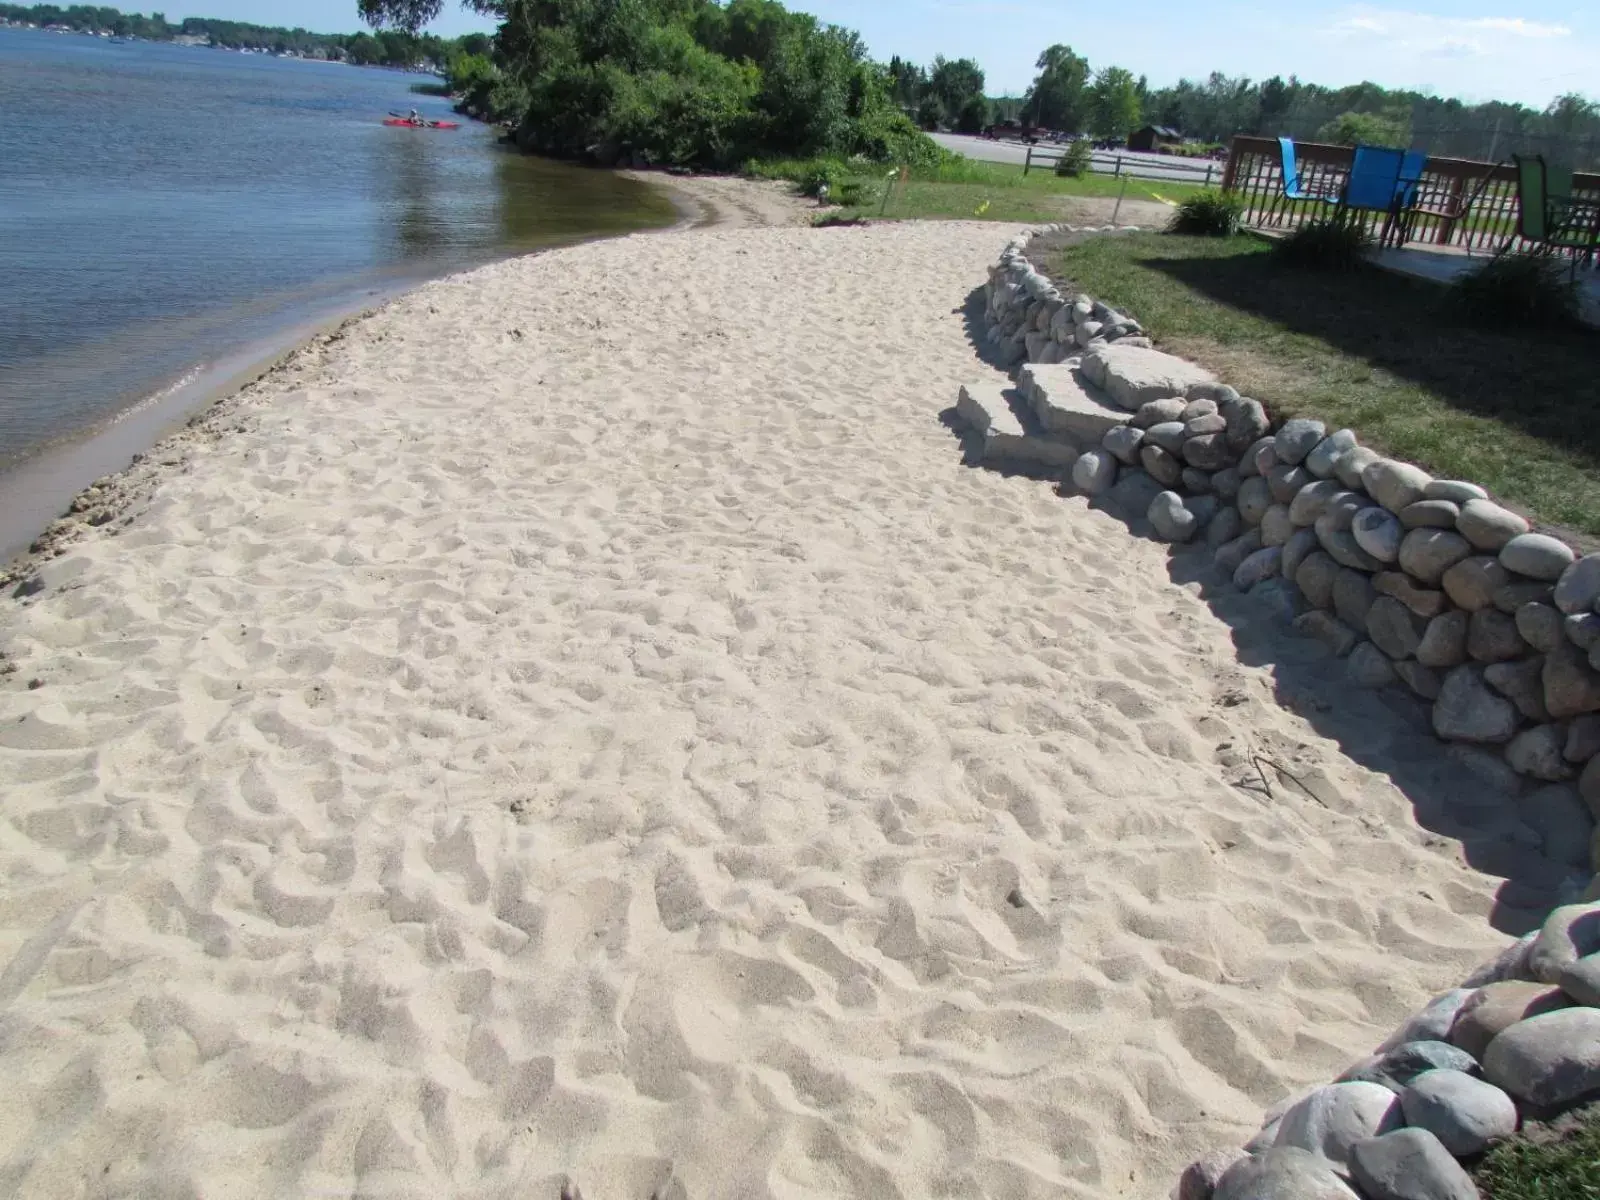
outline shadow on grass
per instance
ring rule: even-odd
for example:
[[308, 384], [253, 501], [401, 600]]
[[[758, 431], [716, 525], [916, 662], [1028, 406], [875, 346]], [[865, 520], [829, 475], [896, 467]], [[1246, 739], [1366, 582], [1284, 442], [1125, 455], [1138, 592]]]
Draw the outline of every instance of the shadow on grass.
[[1468, 324], [1453, 308], [1451, 290], [1431, 281], [1411, 279], [1371, 267], [1347, 274], [1321, 274], [1284, 267], [1270, 252], [1226, 257], [1147, 257], [1139, 262], [1218, 303], [1321, 341], [1382, 371], [1432, 391], [1461, 411], [1497, 420], [1567, 451], [1575, 451], [1600, 468], [1600, 334], [1585, 330], [1516, 329]]
[[[1189, 587], [1231, 631], [1238, 663], [1270, 671], [1276, 703], [1299, 714], [1317, 733], [1337, 743], [1346, 757], [1389, 779], [1409, 801], [1417, 825], [1435, 836], [1460, 843], [1465, 860], [1478, 871], [1501, 879], [1489, 919], [1495, 929], [1517, 936], [1538, 928], [1551, 908], [1574, 898], [1564, 887], [1581, 886], [1574, 870], [1550, 860], [1517, 838], [1526, 832], [1517, 815], [1518, 795], [1537, 786], [1517, 779], [1489, 751], [1454, 750], [1433, 736], [1428, 707], [1400, 686], [1373, 692], [1350, 683], [1343, 663], [1317, 642], [1293, 636], [1289, 628], [1291, 594], [1241, 593], [1213, 562], [1213, 549], [1199, 544], [1174, 549], [1168, 567], [1171, 582]], [[1081, 498], [1066, 471], [1018, 465], [997, 467], [980, 464], [982, 443], [951, 407], [938, 416], [961, 444], [964, 466], [1051, 482], [1062, 498]], [[1336, 801], [1281, 775], [1256, 795], [1262, 803], [1314, 803], [1326, 808]], [[986, 364], [1001, 366], [985, 336], [983, 294], [980, 288], [964, 305], [969, 340]], [[1143, 513], [1128, 514], [1104, 497], [1088, 505], [1122, 522], [1133, 536], [1152, 537]]]

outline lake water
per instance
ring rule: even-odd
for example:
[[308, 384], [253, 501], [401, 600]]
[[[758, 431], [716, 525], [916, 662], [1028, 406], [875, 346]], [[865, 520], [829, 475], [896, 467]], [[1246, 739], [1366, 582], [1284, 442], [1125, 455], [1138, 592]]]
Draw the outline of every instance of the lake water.
[[312, 322], [359, 308], [424, 278], [556, 244], [671, 222], [674, 209], [661, 194], [632, 180], [523, 156], [496, 145], [491, 129], [467, 122], [455, 132], [383, 127], [391, 109], [451, 118], [446, 101], [411, 93], [418, 75], [209, 50], [0, 29], [0, 468], [11, 476], [222, 363], [237, 363]]

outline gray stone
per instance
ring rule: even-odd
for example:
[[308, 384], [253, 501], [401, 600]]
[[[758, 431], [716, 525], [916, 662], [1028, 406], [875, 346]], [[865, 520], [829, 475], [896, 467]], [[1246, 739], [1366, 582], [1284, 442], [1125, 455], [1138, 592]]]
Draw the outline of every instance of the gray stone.
[[1600, 597], [1600, 554], [1591, 554], [1577, 560], [1564, 570], [1556, 585], [1554, 599], [1556, 608], [1565, 615], [1591, 613]]
[[1374, 506], [1372, 501], [1361, 492], [1341, 492], [1328, 501], [1324, 510], [1316, 519], [1315, 527], [1320, 535], [1335, 531], [1349, 531], [1358, 513]]
[[1143, 430], [1130, 424], [1122, 424], [1108, 431], [1102, 439], [1102, 448], [1109, 452], [1125, 465], [1133, 466], [1138, 463], [1138, 451], [1145, 435]]
[[[1471, 973], [1464, 982], [1464, 986], [1472, 990], [1472, 994], [1476, 995], [1476, 990], [1491, 983], [1509, 981], [1529, 981], [1527, 965], [1529, 955], [1539, 933], [1535, 930], [1507, 946], [1500, 954]], [[1499, 758], [1490, 757], [1489, 760], [1506, 771], [1510, 776], [1510, 782], [1502, 791], [1514, 790], [1519, 782]], [[1471, 751], [1482, 756], [1484, 751]], [[1467, 748], [1454, 747], [1458, 750]]]
[[1379, 503], [1393, 512], [1399, 512], [1411, 504], [1425, 498], [1425, 489], [1432, 479], [1426, 472], [1410, 464], [1389, 459], [1381, 459], [1366, 468], [1362, 477], [1365, 490]]
[[[1207, 394], [1190, 398], [1179, 418], [1186, 424], [1204, 418], [1214, 417], [1219, 411], [1218, 402]], [[1225, 420], [1221, 425], [1196, 432], [1214, 432], [1226, 428]]]
[[1469, 621], [1467, 648], [1469, 656], [1477, 661], [1486, 663], [1511, 661], [1527, 654], [1529, 648], [1518, 632], [1514, 619], [1494, 609], [1485, 609], [1472, 614]]
[[1360, 1200], [1357, 1194], [1345, 1183], [1324, 1158], [1296, 1148], [1275, 1146], [1256, 1155], [1248, 1155], [1232, 1165], [1217, 1183], [1212, 1200]]
[[1359, 640], [1354, 631], [1329, 613], [1314, 609], [1297, 617], [1293, 623], [1293, 629], [1299, 636], [1312, 638], [1322, 643], [1338, 658], [1351, 654]]
[[1302, 557], [1300, 564], [1296, 569], [1294, 580], [1313, 608], [1329, 609], [1333, 602], [1333, 589], [1341, 567], [1329, 556], [1320, 551], [1315, 551]]
[[1183, 471], [1180, 480], [1183, 490], [1195, 494], [1204, 494], [1212, 492], [1212, 473], [1187, 466]]
[[1213, 1200], [1214, 1191], [1224, 1174], [1239, 1160], [1248, 1156], [1243, 1150], [1234, 1149], [1211, 1152], [1190, 1163], [1181, 1175], [1172, 1200]]
[[1526, 719], [1537, 722], [1548, 721], [1549, 715], [1544, 700], [1543, 675], [1543, 659], [1539, 656], [1515, 662], [1497, 663], [1486, 667], [1484, 672], [1485, 682], [1497, 692], [1513, 702]]
[[1479, 556], [1466, 559], [1449, 568], [1442, 577], [1441, 582], [1444, 590], [1453, 602], [1466, 611], [1471, 612], [1491, 607], [1495, 590], [1509, 582], [1510, 575], [1495, 558]]
[[1193, 515], [1184, 507], [1182, 497], [1172, 491], [1164, 491], [1154, 498], [1146, 514], [1157, 537], [1172, 543], [1182, 543], [1191, 540], [1198, 530], [1198, 523]]
[[1168, 421], [1149, 427], [1145, 432], [1144, 438], [1145, 444], [1158, 446], [1174, 456], [1180, 454], [1185, 438], [1185, 426], [1179, 421]]
[[1215, 565], [1231, 577], [1248, 557], [1263, 548], [1258, 530], [1248, 530], [1238, 538], [1224, 544], [1217, 549], [1213, 559]]
[[1282, 464], [1272, 469], [1267, 475], [1271, 492], [1276, 502], [1286, 504], [1291, 503], [1300, 490], [1312, 482], [1312, 477], [1303, 467]]
[[1487, 499], [1487, 492], [1478, 485], [1468, 482], [1445, 480], [1432, 480], [1425, 489], [1425, 498], [1432, 500], [1445, 500], [1461, 505], [1475, 499]]
[[1422, 1009], [1408, 1020], [1378, 1047], [1379, 1055], [1399, 1046], [1418, 1041], [1445, 1041], [1460, 1010], [1474, 993], [1475, 988], [1457, 988], [1435, 997]]
[[1237, 500], [1237, 505], [1246, 526], [1251, 527], [1259, 525], [1266, 511], [1274, 503], [1268, 481], [1259, 477], [1251, 477], [1243, 480]]
[[[1524, 823], [1540, 835], [1542, 853], [1546, 859], [1576, 868], [1587, 869], [1591, 862], [1591, 844], [1596, 823], [1577, 790], [1571, 786], [1557, 784], [1544, 787], [1522, 798], [1519, 803], [1519, 812]], [[1537, 976], [1539, 970], [1538, 946], [1530, 957], [1530, 967]]]
[[1398, 558], [1404, 531], [1398, 519], [1385, 508], [1373, 507], [1358, 512], [1352, 522], [1351, 531], [1358, 545], [1375, 559], [1385, 563], [1394, 563]]
[[1151, 400], [1142, 404], [1133, 415], [1132, 424], [1143, 431], [1159, 424], [1179, 421], [1188, 403], [1181, 397], [1169, 397]]
[[1280, 465], [1276, 457], [1274, 440], [1257, 445], [1253, 452], [1253, 461], [1255, 473], [1265, 478]]
[[1292, 498], [1290, 511], [1294, 524], [1301, 527], [1311, 527], [1326, 510], [1330, 502], [1342, 495], [1350, 495], [1336, 480], [1318, 480], [1303, 487]]
[[1472, 548], [1459, 534], [1450, 531], [1422, 528], [1407, 533], [1402, 542], [1399, 554], [1400, 565], [1410, 575], [1429, 587], [1439, 585], [1448, 569], [1471, 556]]
[[1305, 464], [1308, 471], [1319, 479], [1327, 479], [1333, 476], [1338, 460], [1357, 446], [1357, 440], [1353, 430], [1343, 429], [1324, 438], [1306, 455]]
[[1195, 519], [1199, 528], [1205, 529], [1219, 512], [1220, 502], [1213, 496], [1202, 494], [1183, 498], [1183, 505]]
[[1033, 363], [1022, 367], [1018, 373], [1018, 388], [1032, 408], [1043, 430], [1049, 435], [1068, 438], [1081, 446], [1098, 446], [1107, 434], [1126, 420], [1127, 414], [1118, 408], [1072, 364]]
[[1423, 588], [1402, 572], [1388, 571], [1373, 576], [1373, 586], [1379, 594], [1391, 596], [1399, 600], [1419, 616], [1430, 619], [1442, 613], [1446, 606], [1446, 598], [1441, 591]]
[[987, 380], [962, 385], [955, 411], [982, 441], [978, 454], [981, 462], [1024, 462], [1069, 469], [1075, 462], [1079, 454], [1075, 447], [1031, 435], [1012, 410], [1003, 384]]
[[1379, 689], [1394, 683], [1397, 677], [1393, 665], [1383, 652], [1370, 642], [1361, 642], [1352, 651], [1346, 663], [1347, 674], [1352, 682], [1358, 686], [1370, 689]]
[[1574, 563], [1576, 557], [1572, 548], [1548, 535], [1526, 533], [1511, 539], [1500, 551], [1499, 560], [1506, 569], [1536, 580], [1555, 581]]
[[1573, 904], [1557, 908], [1548, 915], [1532, 945], [1528, 957], [1528, 971], [1537, 981], [1550, 985], [1558, 985], [1564, 969], [1584, 958], [1600, 952], [1600, 904]]
[[1361, 1192], [1370, 1200], [1478, 1200], [1479, 1194], [1475, 1184], [1445, 1146], [1431, 1132], [1416, 1128], [1403, 1128], [1383, 1136], [1362, 1141], [1351, 1147], [1349, 1157], [1351, 1177]]
[[1154, 499], [1163, 489], [1162, 485], [1141, 469], [1122, 470], [1116, 483], [1106, 494], [1107, 499], [1130, 519], [1143, 517]]
[[[1103, 379], [1103, 386], [1113, 401], [1132, 412], [1151, 400], [1186, 395], [1189, 388], [1196, 384], [1217, 382], [1210, 373], [1186, 361], [1156, 350], [1127, 347], [1125, 341], [1092, 350], [1085, 356], [1085, 368]], [[1092, 359], [1096, 363], [1092, 369], [1088, 365]]]
[[1422, 500], [1409, 505], [1398, 514], [1403, 527], [1408, 530], [1416, 528], [1431, 528], [1454, 529], [1460, 510], [1456, 504], [1443, 500]]
[[1228, 443], [1237, 451], [1242, 451], [1267, 435], [1270, 430], [1270, 421], [1263, 406], [1255, 399], [1242, 399], [1226, 413]]
[[1563, 991], [1580, 1004], [1600, 1008], [1600, 954], [1591, 954], [1564, 968], [1561, 973], [1558, 982]]
[[1562, 756], [1570, 763], [1581, 766], [1600, 754], [1600, 715], [1586, 714], [1574, 719], [1568, 728]]
[[1284, 578], [1296, 582], [1300, 567], [1310, 555], [1318, 551], [1319, 544], [1312, 530], [1298, 530], [1285, 545], [1281, 568]]
[[1399, 601], [1391, 597], [1384, 596], [1376, 598], [1368, 614], [1366, 628], [1373, 642], [1392, 659], [1401, 660], [1412, 657], [1417, 653], [1428, 624]]
[[1600, 758], [1591, 758], [1580, 776], [1578, 787], [1581, 797], [1596, 820], [1600, 820]]
[[1442, 688], [1442, 677], [1439, 672], [1418, 662], [1410, 660], [1393, 664], [1396, 675], [1418, 696], [1431, 702], [1437, 698]]
[[1543, 677], [1546, 707], [1553, 719], [1560, 720], [1600, 710], [1600, 678], [1590, 667], [1588, 658], [1574, 648], [1561, 644], [1546, 655]]
[[1581, 650], [1588, 652], [1600, 643], [1600, 614], [1590, 612], [1575, 614], [1564, 618], [1564, 632], [1568, 640]]
[[1326, 514], [1319, 521], [1316, 531], [1321, 545], [1341, 565], [1368, 572], [1381, 571], [1382, 565], [1357, 544], [1352, 534], [1346, 530], [1324, 531], [1322, 524], [1330, 514]]
[[1446, 676], [1432, 714], [1433, 726], [1437, 735], [1448, 740], [1495, 744], [1511, 741], [1520, 723], [1519, 714], [1513, 705], [1489, 691], [1483, 683], [1479, 669], [1464, 665], [1454, 669]]
[[1484, 985], [1463, 1005], [1451, 1029], [1449, 1040], [1482, 1062], [1487, 1049], [1502, 1031], [1531, 1017], [1568, 1008], [1571, 1002], [1559, 988], [1536, 982], [1510, 980]]
[[1226, 420], [1216, 413], [1190, 417], [1189, 412], [1197, 404], [1209, 403], [1209, 401], [1195, 401], [1185, 410], [1184, 419], [1185, 436], [1190, 439], [1207, 435], [1224, 433], [1226, 429]]
[[1571, 1104], [1600, 1089], [1600, 1008], [1577, 1007], [1533, 1017], [1505, 1030], [1494, 1039], [1483, 1058], [1486, 1078], [1521, 1100], [1542, 1108], [1557, 1108]]
[[1530, 603], [1552, 604], [1553, 600], [1553, 587], [1547, 583], [1514, 578], [1495, 590], [1492, 597], [1492, 605], [1501, 612], [1513, 616], [1523, 606]]
[[1418, 662], [1427, 667], [1445, 670], [1459, 666], [1466, 661], [1466, 643], [1469, 619], [1466, 614], [1458, 611], [1449, 611], [1430, 621], [1415, 652]]
[[[1271, 451], [1275, 440], [1271, 437], [1263, 437], [1251, 444], [1243, 454], [1238, 468], [1243, 479], [1261, 473], [1257, 465], [1257, 460], [1263, 451]], [[1272, 466], [1277, 465], [1274, 456]]]
[[1549, 782], [1560, 782], [1573, 778], [1575, 771], [1564, 759], [1565, 733], [1559, 726], [1544, 724], [1527, 729], [1518, 734], [1507, 746], [1506, 757], [1508, 764], [1520, 774]]
[[1092, 320], [1077, 325], [1075, 339], [1079, 347], [1087, 348], [1094, 344], [1095, 340], [1106, 326], [1100, 322]]
[[1090, 496], [1097, 496], [1109, 490], [1116, 480], [1118, 460], [1106, 450], [1089, 450], [1079, 457], [1072, 470], [1072, 479], [1079, 491]]
[[1403, 1118], [1397, 1095], [1381, 1085], [1363, 1082], [1333, 1083], [1316, 1090], [1285, 1112], [1277, 1143], [1279, 1147], [1292, 1146], [1322, 1156], [1338, 1166], [1346, 1165], [1351, 1147], [1358, 1142], [1383, 1134], [1399, 1126]]
[[1234, 500], [1238, 496], [1242, 482], [1242, 478], [1237, 468], [1230, 467], [1216, 472], [1211, 476], [1211, 489], [1220, 497], [1225, 500]]
[[1304, 418], [1296, 418], [1288, 421], [1278, 430], [1275, 440], [1275, 453], [1280, 464], [1299, 465], [1325, 436], [1325, 427], [1322, 422]]
[[1167, 451], [1156, 445], [1148, 444], [1148, 440], [1140, 449], [1141, 463], [1148, 474], [1160, 483], [1169, 487], [1180, 480], [1183, 467], [1180, 461]]
[[1237, 508], [1232, 506], [1221, 509], [1215, 518], [1206, 526], [1205, 542], [1214, 549], [1239, 537], [1243, 530], [1243, 524]]
[[1332, 595], [1334, 611], [1339, 618], [1354, 629], [1362, 630], [1367, 628], [1369, 615], [1378, 597], [1367, 573], [1343, 567], [1335, 578]]
[[1281, 547], [1266, 547], [1252, 554], [1243, 561], [1234, 573], [1234, 584], [1241, 590], [1248, 590], [1264, 580], [1277, 575], [1280, 569], [1282, 553]]
[[1296, 617], [1307, 608], [1304, 599], [1293, 582], [1284, 578], [1280, 575], [1260, 582], [1252, 588], [1250, 594], [1260, 607], [1262, 619], [1285, 625], [1291, 624]]
[[1428, 1072], [1414, 1079], [1401, 1094], [1402, 1109], [1408, 1125], [1431, 1132], [1450, 1153], [1459, 1157], [1470, 1157], [1481, 1153], [1494, 1142], [1510, 1137], [1517, 1131], [1519, 1120], [1515, 1102], [1502, 1089], [1462, 1071], [1445, 1069]]
[[1219, 470], [1233, 461], [1233, 452], [1228, 446], [1223, 433], [1210, 433], [1189, 438], [1182, 446], [1182, 457], [1192, 466], [1205, 471]]
[[1290, 508], [1281, 504], [1275, 504], [1264, 513], [1261, 520], [1260, 527], [1263, 543], [1267, 546], [1284, 546], [1295, 533], [1295, 527], [1290, 518]]
[[1555, 608], [1541, 603], [1528, 603], [1516, 610], [1514, 620], [1518, 632], [1528, 644], [1541, 653], [1549, 653], [1561, 645], [1565, 639], [1562, 616]]
[[1345, 486], [1353, 490], [1365, 489], [1363, 481], [1365, 470], [1374, 463], [1381, 461], [1382, 456], [1370, 448], [1359, 446], [1339, 458], [1335, 464], [1334, 473]]
[[1497, 552], [1515, 537], [1528, 532], [1528, 521], [1491, 501], [1474, 499], [1462, 505], [1456, 528], [1478, 551]]

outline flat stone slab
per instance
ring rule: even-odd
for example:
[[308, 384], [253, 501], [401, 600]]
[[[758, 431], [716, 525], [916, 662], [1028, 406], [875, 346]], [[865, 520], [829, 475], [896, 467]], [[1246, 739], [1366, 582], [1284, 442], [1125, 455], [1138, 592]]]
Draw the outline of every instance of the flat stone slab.
[[1012, 390], [1002, 382], [982, 381], [962, 385], [956, 407], [957, 415], [983, 439], [979, 459], [984, 464], [1000, 462], [1027, 463], [1058, 468], [1070, 468], [1080, 455], [1072, 444], [1048, 439], [1026, 425], [1011, 403]]
[[1044, 434], [1070, 439], [1081, 449], [1096, 448], [1111, 429], [1126, 422], [1128, 415], [1088, 380], [1077, 364], [1027, 364], [1019, 370], [1018, 388], [1031, 406]]
[[1082, 369], [1091, 383], [1103, 389], [1114, 403], [1132, 412], [1148, 401], [1189, 395], [1191, 389], [1200, 390], [1217, 382], [1211, 373], [1185, 360], [1156, 350], [1113, 343], [1088, 353], [1083, 359]]

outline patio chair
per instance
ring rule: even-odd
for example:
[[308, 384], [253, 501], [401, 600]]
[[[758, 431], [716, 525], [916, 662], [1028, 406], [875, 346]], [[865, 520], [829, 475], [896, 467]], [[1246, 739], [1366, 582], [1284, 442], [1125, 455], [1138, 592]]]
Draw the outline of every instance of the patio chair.
[[[1330, 187], [1323, 189], [1308, 185], [1306, 178], [1299, 168], [1293, 139], [1281, 135], [1278, 139], [1280, 147], [1280, 163], [1282, 182], [1281, 198], [1291, 202], [1306, 201], [1335, 203], [1338, 199], [1337, 191]], [[1276, 213], [1278, 202], [1275, 198], [1268, 213]]]
[[1575, 199], [1573, 195], [1573, 177], [1570, 169], [1547, 163], [1542, 155], [1527, 156], [1517, 155], [1518, 215], [1517, 231], [1501, 250], [1508, 249], [1519, 239], [1534, 243], [1540, 253], [1572, 252], [1574, 273], [1579, 259], [1589, 259], [1600, 246], [1600, 203]]
[[[1400, 171], [1400, 185], [1403, 190], [1400, 206], [1400, 226], [1397, 233], [1398, 245], [1413, 241], [1417, 220], [1422, 217], [1431, 217], [1453, 224], [1467, 217], [1493, 182], [1501, 164], [1490, 167], [1468, 195], [1437, 183], [1427, 187], [1421, 180], [1426, 172], [1427, 155], [1420, 151], [1407, 151]], [[1473, 253], [1470, 241], [1465, 245], [1469, 256]]]
[[1393, 148], [1358, 145], [1355, 149], [1352, 164], [1341, 198], [1346, 213], [1365, 211], [1384, 213], [1384, 219], [1379, 238], [1379, 245], [1386, 244], [1392, 229], [1401, 224], [1400, 213], [1407, 199], [1414, 198], [1420, 167], [1413, 172], [1415, 178], [1408, 183], [1403, 179], [1409, 153]]

